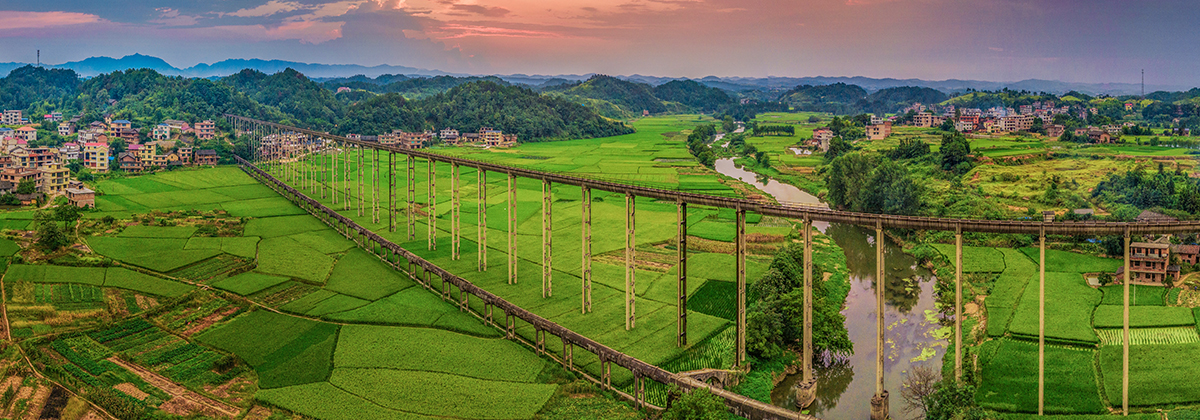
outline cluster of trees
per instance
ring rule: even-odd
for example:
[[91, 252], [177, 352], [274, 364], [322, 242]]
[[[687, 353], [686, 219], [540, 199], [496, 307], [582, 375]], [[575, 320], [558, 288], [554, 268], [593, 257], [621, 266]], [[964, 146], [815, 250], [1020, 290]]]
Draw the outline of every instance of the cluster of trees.
[[585, 81], [548, 84], [541, 86], [543, 92], [552, 92], [580, 102], [600, 102], [593, 104], [601, 107], [610, 103], [614, 112], [623, 117], [641, 115], [643, 110], [652, 113], [675, 112], [724, 112], [738, 103], [724, 91], [690, 80], [676, 80], [656, 86], [624, 80], [604, 75], [596, 75]]
[[791, 125], [756, 125], [753, 130], [754, 136], [775, 135], [784, 134], [791, 135], [795, 135], [795, 127]]
[[[1139, 168], [1120, 174], [1112, 174], [1106, 179], [1100, 182], [1092, 191], [1092, 197], [1103, 202], [1131, 206], [1137, 209], [1159, 208], [1176, 210], [1195, 215], [1200, 213], [1200, 186], [1195, 179], [1189, 177], [1180, 170], [1168, 171], [1160, 164], [1156, 172], [1147, 173]], [[1133, 211], [1121, 212], [1124, 216], [1119, 216], [1115, 208], [1113, 214], [1119, 218], [1129, 219], [1137, 214]]]
[[903, 138], [896, 148], [884, 151], [885, 155], [892, 159], [898, 160], [907, 159], [915, 159], [923, 157], [930, 154], [931, 149], [929, 144], [917, 139], [907, 138]]
[[869, 94], [861, 87], [853, 84], [835, 83], [835, 84], [815, 86], [809, 85], [798, 86], [784, 93], [779, 97], [779, 101], [790, 104], [798, 110], [805, 111], [828, 112], [839, 114], [859, 114], [863, 113], [880, 114], [892, 112], [915, 103], [932, 104], [940, 103], [950, 98], [944, 93], [933, 88], [907, 86], [882, 89]]
[[870, 156], [856, 151], [835, 158], [827, 170], [828, 201], [835, 206], [851, 211], [873, 213], [915, 215], [920, 211], [922, 190], [905, 168], [885, 156]]
[[962, 133], [956, 132], [943, 134], [942, 143], [940, 150], [941, 159], [940, 161], [942, 169], [960, 175], [964, 174], [972, 169], [974, 165], [974, 159], [971, 155], [970, 143]]
[[712, 167], [715, 162], [715, 156], [707, 142], [716, 134], [716, 128], [712, 125], [705, 124], [696, 127], [688, 137], [687, 142], [689, 152], [704, 166]]
[[[82, 112], [82, 123], [102, 120], [105, 113], [134, 122], [134, 127], [150, 127], [166, 119], [178, 119], [192, 122], [211, 119], [223, 125], [222, 115], [227, 113], [339, 133], [378, 134], [396, 129], [414, 131], [451, 126], [460, 130], [473, 131], [485, 126], [495, 127], [518, 135], [522, 141], [600, 137], [631, 133], [632, 129], [621, 123], [605, 119], [588, 108], [564, 99], [544, 96], [530, 90], [488, 81], [461, 82], [448, 91], [415, 101], [407, 101], [398, 93], [379, 95], [353, 105], [346, 105], [329, 90], [292, 69], [270, 75], [250, 69], [218, 80], [164, 76], [150, 69], [113, 72], [82, 81], [71, 70], [54, 70], [27, 66], [0, 80], [0, 86], [19, 84], [28, 88], [0, 90], [0, 100], [6, 100], [5, 109], [24, 109], [38, 114], [55, 110], [71, 115]], [[62, 144], [52, 123], [42, 137], [51, 145]], [[195, 147], [229, 150], [225, 140], [214, 140]], [[405, 79], [393, 83], [413, 83], [421, 79]]]
[[[758, 296], [747, 311], [747, 351], [756, 357], [769, 358], [781, 356], [802, 338], [804, 324], [797, 321], [803, 318], [803, 244], [792, 243], [778, 252], [763, 277], [750, 286], [750, 296]], [[848, 355], [853, 353], [853, 344], [850, 340], [845, 325], [845, 316], [840, 313], [847, 291], [836, 291], [820, 275], [813, 275], [813, 350], [818, 353], [829, 352], [835, 355]], [[836, 267], [822, 267], [819, 263], [814, 265], [814, 272], [831, 271]]]
[[416, 131], [447, 127], [452, 127], [462, 132], [475, 131], [483, 127], [494, 127], [518, 136], [521, 141], [536, 141], [575, 138], [605, 137], [630, 133], [634, 131], [622, 123], [606, 119], [584, 106], [570, 102], [561, 97], [541, 95], [527, 88], [498, 84], [488, 81], [478, 81], [457, 86], [446, 92], [410, 102], [398, 93], [380, 95], [350, 106], [346, 116], [334, 131], [339, 134], [352, 133], [375, 135], [397, 129]]

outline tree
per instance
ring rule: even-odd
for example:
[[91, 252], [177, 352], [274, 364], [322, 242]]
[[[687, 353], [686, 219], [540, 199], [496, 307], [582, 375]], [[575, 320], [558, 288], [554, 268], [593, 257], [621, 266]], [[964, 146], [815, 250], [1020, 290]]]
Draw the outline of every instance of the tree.
[[732, 116], [726, 115], [722, 122], [722, 127], [724, 132], [728, 133], [732, 133], [737, 127]]
[[901, 396], [905, 404], [905, 413], [914, 413], [913, 418], [918, 419], [924, 417], [927, 410], [926, 404], [927, 398], [936, 391], [940, 377], [937, 371], [930, 367], [922, 364], [914, 367], [905, 377], [902, 385]]
[[60, 221], [65, 222], [70, 226], [81, 217], [80, 210], [78, 207], [68, 204], [56, 206], [54, 212], [54, 218]]
[[20, 181], [16, 190], [18, 194], [32, 194], [36, 192], [36, 181], [32, 179], [25, 179]]
[[976, 405], [974, 396], [975, 388], [971, 385], [959, 385], [954, 381], [941, 381], [933, 392], [924, 398], [925, 420], [975, 420], [985, 418], [980, 408]]
[[866, 185], [865, 198], [861, 211], [886, 214], [913, 215], [919, 211], [921, 203], [920, 199], [921, 189], [904, 168], [889, 159], [884, 158], [873, 170]]
[[[683, 394], [676, 400], [672, 402], [662, 416], [662, 420], [724, 420], [729, 417], [723, 399], [713, 394], [706, 387], [699, 387]], [[679, 393], [679, 389], [675, 386], [671, 393]]]
[[756, 160], [759, 166], [766, 168], [771, 168], [771, 163], [769, 154], [765, 151], [759, 151], [756, 156]]
[[69, 244], [68, 240], [64, 232], [58, 226], [56, 222], [49, 220], [41, 222], [38, 227], [38, 238], [37, 243], [45, 252], [54, 252]]
[[1034, 118], [1031, 127], [1028, 131], [1032, 133], [1045, 134], [1044, 125], [1044, 121], [1040, 118]]
[[972, 161], [970, 145], [967, 139], [960, 133], [955, 132], [942, 135], [941, 156], [941, 165], [943, 170], [962, 174], [970, 170], [970, 165]]
[[834, 137], [830, 142], [828, 149], [824, 155], [824, 161], [828, 163], [833, 161], [839, 157], [854, 150], [854, 146], [840, 137]]

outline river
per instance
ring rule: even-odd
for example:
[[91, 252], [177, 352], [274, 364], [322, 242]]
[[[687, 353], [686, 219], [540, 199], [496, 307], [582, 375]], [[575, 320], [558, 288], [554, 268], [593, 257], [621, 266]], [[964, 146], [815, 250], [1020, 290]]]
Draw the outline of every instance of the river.
[[[851, 289], [843, 310], [850, 339], [854, 344], [854, 355], [844, 359], [821, 357], [814, 365], [818, 384], [817, 399], [809, 409], [811, 414], [827, 419], [868, 419], [870, 414], [869, 400], [875, 393], [876, 335], [875, 310], [875, 239], [873, 230], [850, 225], [815, 222], [815, 226], [834, 240], [846, 253]], [[905, 418], [904, 404], [900, 395], [904, 375], [915, 365], [926, 364], [940, 371], [941, 359], [946, 350], [947, 340], [938, 337], [939, 333], [948, 333], [948, 328], [939, 331], [933, 293], [935, 279], [928, 269], [917, 266], [915, 259], [889, 240], [885, 244], [885, 322], [886, 332], [885, 387], [890, 393], [890, 410], [893, 418]], [[723, 174], [747, 182], [781, 202], [825, 206], [818, 198], [791, 185], [759, 176], [736, 166], [731, 158], [716, 160], [716, 169]], [[791, 388], [801, 375], [790, 375], [772, 391], [772, 404], [794, 410], [794, 395]]]

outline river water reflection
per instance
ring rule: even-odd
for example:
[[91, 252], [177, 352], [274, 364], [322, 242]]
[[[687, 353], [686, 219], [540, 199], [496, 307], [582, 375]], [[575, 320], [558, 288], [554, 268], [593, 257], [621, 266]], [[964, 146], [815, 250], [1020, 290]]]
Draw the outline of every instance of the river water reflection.
[[[847, 358], [824, 357], [816, 363], [814, 373], [818, 379], [817, 401], [809, 408], [812, 414], [828, 419], [869, 419], [869, 402], [875, 391], [876, 335], [874, 286], [876, 268], [874, 231], [850, 225], [819, 223], [814, 223], [819, 230], [831, 237], [846, 253], [851, 289], [842, 313], [846, 318], [849, 337], [854, 344], [854, 354]], [[936, 369], [940, 367], [947, 343], [942, 334], [949, 334], [949, 329], [939, 329], [933, 295], [935, 279], [929, 270], [917, 266], [914, 258], [904, 252], [890, 240], [885, 245], [885, 387], [891, 394], [891, 412], [894, 418], [906, 417], [900, 395], [903, 376], [915, 365], [926, 364]], [[824, 205], [818, 198], [791, 185], [760, 177], [735, 165], [731, 158], [716, 161], [716, 169], [723, 174], [740, 179], [771, 195], [780, 202]], [[772, 393], [772, 402], [776, 405], [795, 410], [792, 387], [801, 375], [789, 375]]]

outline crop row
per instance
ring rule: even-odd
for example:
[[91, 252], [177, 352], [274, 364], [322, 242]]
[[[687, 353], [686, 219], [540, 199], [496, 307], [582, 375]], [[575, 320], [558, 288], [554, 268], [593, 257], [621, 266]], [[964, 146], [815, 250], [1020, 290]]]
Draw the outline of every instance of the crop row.
[[160, 339], [169, 336], [166, 332], [158, 328], [150, 328], [134, 334], [131, 334], [116, 340], [105, 342], [106, 346], [116, 352], [123, 352]]
[[203, 282], [224, 273], [246, 266], [251, 265], [253, 261], [226, 254], [222, 254], [217, 256], [183, 268], [173, 271], [172, 276], [179, 277], [198, 282]]
[[[1130, 345], [1136, 345], [1188, 344], [1200, 342], [1200, 338], [1197, 334], [1195, 327], [1170, 327], [1166, 328], [1131, 328], [1130, 333]], [[1123, 329], [1099, 329], [1097, 330], [1103, 345], [1123, 345]]]
[[149, 322], [139, 317], [122, 323], [104, 330], [96, 331], [88, 334], [92, 339], [102, 343], [122, 338], [126, 336], [138, 333], [154, 327]]
[[70, 362], [82, 368], [89, 373], [96, 375], [100, 375], [116, 367], [112, 362], [102, 361], [98, 362], [76, 351], [64, 340], [57, 340], [51, 343], [51, 347]]
[[227, 305], [227, 301], [219, 299], [211, 299], [195, 307], [188, 305], [182, 305], [164, 314], [155, 317], [155, 320], [171, 330], [177, 330], [196, 320], [200, 319], [209, 315]]
[[63, 284], [51, 284], [35, 283], [34, 288], [34, 302], [40, 304], [52, 304], [61, 309], [75, 309], [70, 306], [78, 306], [80, 309], [94, 307], [97, 303], [105, 301], [103, 290], [95, 286], [71, 283]]
[[281, 285], [273, 287], [259, 293], [255, 297], [254, 299], [267, 306], [276, 307], [301, 297], [309, 294], [317, 289], [316, 287], [296, 282], [288, 282]]

